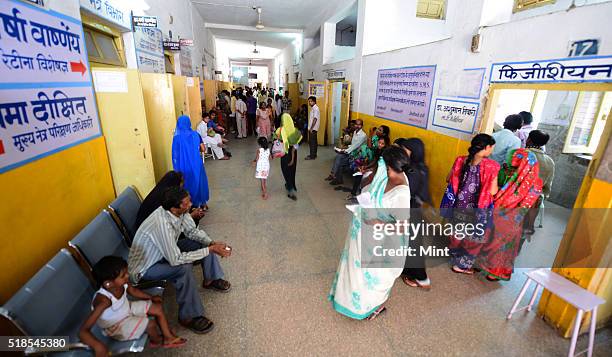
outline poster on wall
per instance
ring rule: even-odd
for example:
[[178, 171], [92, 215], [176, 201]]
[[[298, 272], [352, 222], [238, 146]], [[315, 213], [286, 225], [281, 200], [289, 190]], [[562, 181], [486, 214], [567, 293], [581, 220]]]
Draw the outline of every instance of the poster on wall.
[[518, 62], [497, 63], [493, 63], [491, 67], [490, 82], [507, 82], [511, 83], [528, 82], [546, 83], [549, 82], [612, 82], [612, 56], [593, 56], [591, 57], [577, 57], [561, 59]]
[[134, 26], [134, 40], [138, 69], [143, 72], [154, 73], [165, 73], [165, 62], [163, 50], [163, 36], [161, 30], [155, 28]]
[[0, 67], [0, 173], [101, 135], [91, 78], [87, 67], [88, 63], [81, 22], [74, 18], [15, 0], [0, 1], [0, 16], [5, 24], [0, 29], [0, 55], [4, 64]]
[[190, 47], [186, 46], [181, 46], [180, 49], [180, 63], [181, 75], [186, 76], [193, 76], [192, 60]]
[[325, 84], [323, 83], [314, 83], [310, 82], [309, 85], [309, 96], [314, 96], [318, 98], [324, 97], [325, 93]]
[[445, 71], [441, 71], [439, 75], [438, 95], [444, 97], [454, 97], [472, 99], [480, 99], [481, 92], [485, 74], [485, 68], [466, 68], [457, 72]]
[[435, 77], [436, 65], [431, 66], [425, 66], [409, 67], [390, 69], [382, 69], [378, 71], [377, 87], [374, 114], [378, 117], [395, 121], [423, 128], [427, 128], [428, 117]]
[[476, 120], [478, 114], [479, 104], [478, 102], [473, 102], [457, 100], [440, 99], [436, 99], [434, 106], [434, 113], [432, 125], [465, 133], [472, 134], [475, 126]]

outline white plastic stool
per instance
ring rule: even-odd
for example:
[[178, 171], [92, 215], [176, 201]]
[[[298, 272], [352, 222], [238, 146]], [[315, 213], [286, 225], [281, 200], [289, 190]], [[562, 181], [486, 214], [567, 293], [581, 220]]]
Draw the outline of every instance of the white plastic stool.
[[[559, 297], [577, 308], [577, 314], [574, 324], [568, 356], [571, 357], [587, 352], [588, 357], [592, 356], [593, 345], [594, 341], [597, 310], [598, 305], [605, 303], [605, 300], [575, 284], [559, 275], [547, 269], [537, 269], [525, 273], [527, 279], [506, 318], [510, 320], [513, 313], [523, 310], [531, 311], [536, 298], [542, 288], [546, 289], [553, 294]], [[592, 311], [589, 332], [589, 338], [588, 349], [575, 354], [576, 343], [582, 318], [584, 313]], [[534, 281], [537, 285], [535, 289], [528, 305], [520, 308], [518, 306], [532, 281]]]

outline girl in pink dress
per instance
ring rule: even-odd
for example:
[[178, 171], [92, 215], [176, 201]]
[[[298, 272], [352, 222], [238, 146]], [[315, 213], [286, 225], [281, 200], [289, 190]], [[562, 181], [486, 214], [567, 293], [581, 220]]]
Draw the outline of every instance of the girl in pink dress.
[[269, 140], [271, 133], [271, 126], [269, 113], [264, 102], [260, 103], [260, 107], [257, 111], [257, 127], [258, 137], [264, 137]]

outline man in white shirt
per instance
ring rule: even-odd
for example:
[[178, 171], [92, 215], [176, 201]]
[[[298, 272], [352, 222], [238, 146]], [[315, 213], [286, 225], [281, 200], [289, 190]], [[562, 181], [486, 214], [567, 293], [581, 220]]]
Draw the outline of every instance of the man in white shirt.
[[[128, 257], [128, 272], [132, 281], [137, 283], [141, 280], [169, 280], [176, 288], [176, 299], [179, 306], [179, 323], [197, 333], [206, 333], [212, 330], [214, 324], [204, 316], [204, 309], [193, 272], [193, 263], [200, 262], [203, 270], [204, 280], [202, 286], [206, 289], [213, 289], [227, 293], [231, 287], [230, 283], [223, 279], [224, 275], [217, 256], [226, 257], [231, 256], [231, 248], [222, 242], [215, 242], [202, 230], [198, 228], [189, 213], [191, 202], [189, 193], [181, 187], [172, 187], [165, 192], [162, 203], [141, 225], [136, 232]], [[185, 234], [186, 238], [179, 240], [181, 233]]]
[[523, 120], [523, 124], [521, 128], [516, 132], [517, 137], [521, 140], [521, 147], [524, 148], [526, 147], [526, 142], [530, 132], [535, 128], [531, 125], [533, 121], [533, 117], [531, 113], [526, 111], [522, 111], [518, 114], [522, 117]]
[[308, 137], [309, 141], [310, 153], [305, 159], [308, 160], [312, 160], [316, 159], [317, 155], [317, 148], [318, 146], [317, 135], [320, 125], [320, 112], [319, 108], [316, 103], [316, 97], [310, 96], [308, 99], [308, 103], [312, 109], [309, 114], [308, 127]]
[[506, 161], [506, 158], [509, 151], [520, 148], [521, 146], [521, 140], [516, 136], [515, 132], [522, 127], [523, 121], [522, 117], [517, 114], [513, 114], [506, 117], [503, 125], [503, 129], [492, 134], [495, 141], [495, 146], [490, 158], [494, 160], [503, 166]]
[[337, 155], [334, 161], [331, 173], [326, 179], [330, 182], [331, 185], [339, 185], [343, 184], [343, 173], [348, 169], [350, 154], [361, 147], [367, 140], [367, 136], [363, 130], [363, 122], [360, 118], [355, 121], [355, 131], [353, 135], [351, 143], [347, 149], [341, 149], [335, 148]]
[[223, 149], [224, 146], [223, 139], [220, 134], [214, 132], [214, 136], [210, 136], [209, 133], [210, 128], [208, 126], [209, 120], [210, 122], [210, 117], [208, 113], [204, 113], [202, 121], [197, 126], [196, 130], [202, 139], [204, 143], [210, 146], [216, 158], [222, 160], [229, 160], [229, 157], [224, 154]]
[[247, 132], [247, 121], [246, 116], [247, 112], [247, 108], [246, 104], [244, 100], [244, 95], [239, 95], [236, 104], [236, 117], [237, 129], [238, 135], [237, 133], [237, 138], [246, 138]]

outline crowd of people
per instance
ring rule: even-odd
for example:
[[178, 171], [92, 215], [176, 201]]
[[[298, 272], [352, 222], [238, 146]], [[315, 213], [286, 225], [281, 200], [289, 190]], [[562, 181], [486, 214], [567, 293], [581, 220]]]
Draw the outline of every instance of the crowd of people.
[[[202, 288], [228, 293], [232, 285], [225, 279], [219, 257], [229, 257], [233, 251], [227, 243], [212, 240], [198, 224], [208, 209], [210, 192], [202, 155], [209, 147], [220, 160], [230, 159], [226, 136], [232, 132], [237, 138], [256, 135], [258, 147], [254, 161], [255, 178], [261, 181], [261, 198], [268, 199], [267, 183], [272, 159], [279, 158], [288, 198], [297, 201], [296, 188], [297, 147], [307, 135], [310, 150], [305, 159], [316, 160], [320, 115], [315, 96], [307, 100], [311, 110], [302, 105], [294, 120], [289, 113], [291, 103], [287, 93], [282, 97], [262, 88], [258, 93], [246, 88], [220, 94], [215, 108], [203, 114], [202, 122], [193, 131], [189, 117], [183, 115], [178, 118], [172, 146], [173, 171], [166, 173], [144, 200], [137, 214], [135, 234], [127, 261], [117, 257], [104, 257], [93, 269], [99, 288], [92, 303], [92, 311], [81, 329], [80, 338], [93, 348], [97, 355], [105, 355], [106, 348], [90, 331], [96, 322], [108, 336], [121, 340], [136, 339], [145, 332], [149, 334], [151, 347], [181, 347], [186, 341], [170, 329], [161, 305], [161, 296], [151, 296], [131, 285], [139, 282], [165, 280], [174, 285], [179, 312], [179, 323], [197, 334], [210, 332], [215, 324], [206, 317], [192, 265], [200, 265], [203, 272]], [[450, 264], [452, 272], [471, 275], [479, 270], [489, 281], [509, 280], [524, 237], [533, 233], [539, 205], [549, 195], [554, 173], [554, 163], [544, 150], [550, 136], [531, 126], [533, 118], [528, 111], [506, 117], [502, 129], [492, 135], [478, 134], [473, 137], [467, 155], [456, 157], [447, 179], [447, 187], [440, 204], [439, 217], [454, 224], [479, 223], [486, 229], [449, 237]], [[365, 134], [362, 119], [355, 119], [342, 131], [330, 174], [326, 179], [335, 190], [348, 192], [347, 203], [361, 214], [364, 208], [376, 208], [374, 216], [365, 218], [356, 213], [352, 220], [329, 296], [335, 310], [351, 318], [372, 320], [386, 310], [385, 302], [396, 279], [400, 277], [407, 286], [427, 290], [432, 286], [426, 270], [425, 256], [420, 255], [406, 260], [403, 266], [392, 266], [385, 269], [369, 268], [362, 261], [362, 225], [404, 220], [417, 224], [429, 219], [421, 209], [434, 206], [428, 185], [429, 175], [423, 141], [417, 138], [399, 138], [392, 143], [390, 128], [384, 125], [372, 128]], [[406, 243], [413, 249], [424, 245], [424, 236], [418, 234]], [[351, 186], [344, 186], [344, 176], [352, 177]]]
[[[514, 268], [514, 262], [526, 237], [534, 233], [534, 223], [541, 202], [549, 195], [554, 173], [554, 162], [544, 149], [549, 139], [549, 135], [532, 127], [533, 117], [528, 111], [506, 117], [502, 130], [491, 135], [479, 133], [473, 137], [467, 154], [456, 158], [447, 178], [448, 185], [443, 196], [438, 217], [458, 228], [449, 237], [450, 268], [453, 272], [471, 275], [478, 271], [490, 281], [509, 280]], [[431, 289], [431, 282], [426, 273], [425, 256], [418, 254], [405, 260], [404, 266], [389, 266], [385, 269], [367, 267], [362, 255], [363, 246], [362, 225], [405, 220], [413, 224], [425, 222], [423, 207], [433, 206], [428, 186], [428, 170], [425, 160], [425, 146], [419, 138], [400, 138], [389, 146], [389, 127], [372, 128], [369, 136], [364, 133], [362, 120], [353, 120], [343, 132], [330, 175], [325, 179], [338, 190], [351, 191], [347, 199], [358, 208], [352, 220], [336, 274], [328, 297], [336, 311], [351, 318], [372, 320], [386, 310], [384, 304], [396, 279], [400, 276], [405, 285], [426, 290]], [[423, 236], [418, 232], [407, 244], [414, 249], [423, 245]], [[353, 176], [353, 188], [342, 186], [343, 178], [347, 173]], [[368, 217], [361, 208], [376, 208], [374, 217]], [[465, 230], [467, 223], [480, 224], [481, 230]]]

